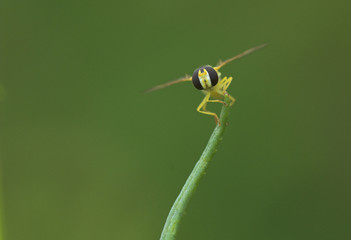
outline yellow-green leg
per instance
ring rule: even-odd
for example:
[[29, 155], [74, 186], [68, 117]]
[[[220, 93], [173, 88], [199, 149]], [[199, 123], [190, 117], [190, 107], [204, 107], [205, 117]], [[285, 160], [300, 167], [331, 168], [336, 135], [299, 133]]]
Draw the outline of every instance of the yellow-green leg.
[[227, 89], [231, 83], [233, 78], [231, 77], [227, 78], [224, 78], [223, 81], [223, 92], [226, 92]]
[[235, 102], [236, 101], [234, 97], [233, 97], [227, 93], [227, 95], [230, 99], [231, 101], [230, 106], [232, 106]]
[[218, 100], [209, 100], [206, 102], [216, 102], [224, 104], [222, 105], [227, 105], [224, 101]]
[[230, 106], [232, 106], [235, 102], [235, 98], [228, 94], [228, 92], [226, 91], [229, 86], [231, 83], [233, 78], [232, 77], [226, 78], [226, 76], [223, 80], [222, 85], [223, 83], [223, 94], [228, 96], [229, 97], [231, 101]]
[[198, 112], [209, 115], [212, 115], [215, 119], [216, 124], [220, 125], [219, 119], [216, 113], [210, 112], [206, 110], [206, 106], [208, 101], [209, 103], [210, 94], [209, 92], [200, 104], [197, 109]]

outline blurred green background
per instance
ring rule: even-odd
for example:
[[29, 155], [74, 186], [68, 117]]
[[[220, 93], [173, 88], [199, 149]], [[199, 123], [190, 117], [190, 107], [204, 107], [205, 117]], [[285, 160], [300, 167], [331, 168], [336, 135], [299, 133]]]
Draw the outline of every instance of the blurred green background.
[[[351, 235], [351, 193], [350, 108], [351, 26], [350, 1], [184, 1], [155, 0], [149, 1], [18, 1], [3, 0], [0, 9], [0, 118], [2, 203], [4, 238], [9, 240], [146, 239], [158, 239], [170, 208], [205, 146], [214, 126], [213, 118], [197, 113], [196, 108], [204, 96], [189, 83], [184, 83], [147, 95], [141, 94], [144, 89], [178, 78], [204, 64], [216, 64], [219, 59], [226, 59], [261, 43], [268, 42], [268, 47], [235, 62], [222, 69], [222, 75], [235, 77], [228, 91], [238, 99], [231, 112], [230, 123], [217, 153], [191, 202], [180, 228], [178, 239], [348, 239]], [[218, 104], [212, 104], [209, 109], [220, 111]]]

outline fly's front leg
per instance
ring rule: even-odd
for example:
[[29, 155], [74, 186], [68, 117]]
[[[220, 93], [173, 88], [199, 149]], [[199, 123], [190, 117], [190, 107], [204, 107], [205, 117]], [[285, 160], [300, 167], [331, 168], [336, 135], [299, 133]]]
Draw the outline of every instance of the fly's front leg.
[[198, 112], [209, 115], [212, 115], [215, 119], [216, 124], [220, 125], [220, 122], [218, 117], [216, 113], [210, 112], [206, 110], [206, 106], [208, 101], [209, 103], [210, 94], [209, 92], [200, 104], [197, 109]]
[[228, 92], [226, 91], [229, 86], [231, 83], [233, 78], [231, 77], [227, 78], [223, 81], [223, 94], [229, 97], [231, 101], [230, 106], [232, 106], [235, 102], [236, 101], [235, 98], [228, 94]]
[[226, 78], [224, 81], [223, 86], [223, 92], [224, 94], [231, 83], [233, 78], [232, 77], [228, 77], [230, 78]]

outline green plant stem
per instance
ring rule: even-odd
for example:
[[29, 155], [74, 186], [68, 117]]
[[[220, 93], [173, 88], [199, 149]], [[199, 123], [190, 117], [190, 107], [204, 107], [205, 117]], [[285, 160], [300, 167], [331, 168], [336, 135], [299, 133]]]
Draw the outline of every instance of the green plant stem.
[[208, 165], [217, 150], [217, 146], [222, 139], [223, 134], [228, 122], [227, 121], [230, 107], [229, 106], [230, 101], [228, 97], [225, 97], [225, 101], [228, 105], [223, 105], [220, 116], [220, 120], [221, 126], [217, 125], [214, 130], [205, 149], [190, 175], [187, 180], [180, 193], [174, 203], [170, 211], [163, 229], [160, 240], [171, 240], [175, 239], [175, 238], [180, 221], [185, 212], [187, 206], [191, 198], [197, 187], [202, 176], [204, 175]]

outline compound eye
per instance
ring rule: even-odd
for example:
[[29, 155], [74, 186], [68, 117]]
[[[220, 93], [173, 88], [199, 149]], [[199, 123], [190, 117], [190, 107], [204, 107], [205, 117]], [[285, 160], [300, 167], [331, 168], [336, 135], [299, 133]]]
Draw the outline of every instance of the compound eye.
[[198, 72], [201, 71], [203, 71], [204, 67], [199, 67], [201, 68], [196, 69], [193, 74], [192, 78], [192, 82], [195, 88], [199, 89], [197, 90], [202, 90], [204, 89], [200, 82], [200, 80], [198, 76]]
[[213, 68], [209, 66], [206, 66], [205, 68], [209, 75], [211, 82], [212, 87], [216, 85], [218, 82], [218, 75], [217, 71]]

